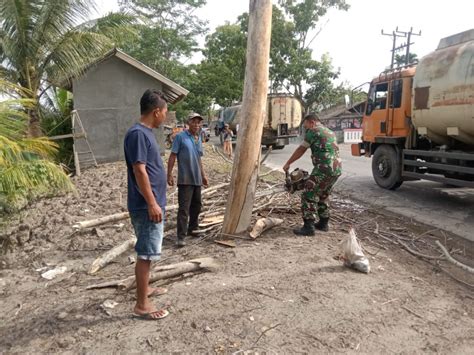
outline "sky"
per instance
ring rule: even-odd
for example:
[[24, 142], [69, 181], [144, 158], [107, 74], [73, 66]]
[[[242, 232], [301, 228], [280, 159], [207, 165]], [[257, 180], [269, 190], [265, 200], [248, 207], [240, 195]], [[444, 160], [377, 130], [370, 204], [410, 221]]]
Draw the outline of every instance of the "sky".
[[[392, 42], [391, 37], [381, 35], [382, 28], [386, 33], [391, 33], [398, 26], [399, 31], [409, 31], [412, 27], [415, 34], [421, 32], [421, 36], [412, 36], [412, 51], [420, 58], [436, 49], [440, 39], [444, 37], [474, 28], [474, 0], [452, 0], [446, 1], [430, 0], [346, 0], [350, 7], [349, 11], [331, 10], [321, 19], [316, 32], [321, 30], [311, 46], [314, 58], [318, 59], [323, 53], [328, 53], [331, 58], [335, 68], [340, 68], [341, 73], [338, 82], [347, 81], [354, 87], [370, 80], [390, 65]], [[209, 28], [211, 32], [218, 26], [223, 24], [227, 21], [233, 23], [242, 12], [248, 11], [249, 0], [208, 0], [206, 6], [196, 12], [200, 17], [209, 21]], [[116, 0], [97, 0], [99, 13], [104, 14], [109, 11], [118, 9]], [[191, 60], [197, 63], [201, 58], [197, 56]], [[398, 45], [404, 43], [406, 39], [399, 39]]]

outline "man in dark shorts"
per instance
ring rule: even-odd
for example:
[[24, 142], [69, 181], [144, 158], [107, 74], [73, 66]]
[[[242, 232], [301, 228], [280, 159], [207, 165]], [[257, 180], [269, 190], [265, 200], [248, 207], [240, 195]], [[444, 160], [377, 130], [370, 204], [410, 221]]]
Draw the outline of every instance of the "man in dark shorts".
[[152, 129], [157, 128], [165, 121], [167, 110], [167, 103], [162, 93], [154, 90], [146, 90], [140, 100], [140, 106], [141, 116], [138, 123], [131, 127], [126, 134], [124, 141], [125, 158], [127, 166], [128, 190], [128, 208], [137, 239], [135, 247], [137, 254], [137, 260], [135, 270], [137, 289], [137, 300], [133, 313], [141, 318], [154, 320], [164, 318], [170, 313], [165, 309], [158, 310], [149, 300], [147, 296], [165, 293], [167, 289], [153, 289], [149, 287], [149, 279], [151, 263], [160, 259], [163, 234], [163, 228], [166, 203], [166, 174], [160, 154], [159, 147]]

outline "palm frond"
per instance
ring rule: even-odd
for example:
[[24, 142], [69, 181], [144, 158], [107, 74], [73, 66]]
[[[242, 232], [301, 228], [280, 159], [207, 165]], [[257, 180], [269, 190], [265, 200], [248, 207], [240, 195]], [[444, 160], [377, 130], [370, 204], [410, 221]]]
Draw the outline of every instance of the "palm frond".
[[100, 34], [87, 32], [77, 32], [73, 31], [64, 35], [61, 40], [50, 54], [44, 65], [44, 70], [48, 75], [49, 81], [58, 85], [68, 78], [75, 76], [81, 75], [86, 66], [101, 56], [113, 47], [113, 42], [108, 38]]
[[[0, 102], [0, 195], [2, 200], [12, 201], [34, 195], [72, 190], [73, 186], [70, 180], [61, 167], [55, 164], [51, 160], [57, 152], [57, 144], [45, 138], [26, 138], [28, 119], [25, 109], [34, 105], [35, 101], [26, 99], [9, 99]], [[12, 92], [19, 90], [16, 85], [0, 80], [0, 94], [5, 91]]]

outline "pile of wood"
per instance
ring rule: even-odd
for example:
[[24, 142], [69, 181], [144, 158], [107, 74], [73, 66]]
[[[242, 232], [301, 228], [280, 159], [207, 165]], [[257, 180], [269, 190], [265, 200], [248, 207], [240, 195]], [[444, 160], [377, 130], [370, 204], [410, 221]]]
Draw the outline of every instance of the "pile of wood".
[[[263, 212], [267, 216], [274, 210], [279, 211], [287, 205], [288, 196], [280, 184], [270, 185], [260, 180], [253, 210], [254, 218], [256, 222], [252, 230], [247, 233], [236, 235], [223, 235], [222, 228], [227, 201], [229, 183], [225, 182], [207, 188], [202, 191], [203, 208], [200, 217], [199, 229], [193, 232], [198, 237], [190, 247], [206, 239], [214, 240], [218, 244], [230, 247], [235, 247], [234, 238], [255, 239], [267, 230], [283, 223], [283, 219], [266, 217], [258, 219], [258, 214]], [[158, 265], [154, 270], [150, 282], [194, 272], [212, 271], [217, 268], [217, 263], [211, 258], [204, 258], [171, 265]], [[100, 256], [92, 263], [89, 269], [89, 274], [94, 275], [114, 260], [125, 253], [130, 251], [135, 245], [136, 237], [132, 236], [131, 238]], [[129, 212], [124, 212], [89, 220], [77, 222], [72, 226], [74, 230], [80, 231], [106, 224], [115, 223], [129, 218]], [[124, 279], [105, 282], [89, 286], [88, 289], [107, 287], [116, 287], [127, 291], [135, 287], [134, 282], [134, 275], [130, 276]], [[166, 210], [166, 217], [165, 232], [176, 229], [176, 218], [178, 205], [169, 205]]]

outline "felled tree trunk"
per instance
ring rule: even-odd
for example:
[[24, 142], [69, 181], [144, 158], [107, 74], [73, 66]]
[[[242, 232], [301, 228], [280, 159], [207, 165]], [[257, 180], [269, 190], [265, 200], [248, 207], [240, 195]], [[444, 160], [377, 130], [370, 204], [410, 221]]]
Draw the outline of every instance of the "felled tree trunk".
[[[187, 273], [201, 271], [214, 271], [219, 267], [213, 258], [207, 257], [169, 265], [158, 266], [154, 268], [150, 276], [150, 283], [160, 280], [175, 277]], [[136, 288], [135, 275], [121, 281], [118, 285], [119, 288], [127, 291]]]

